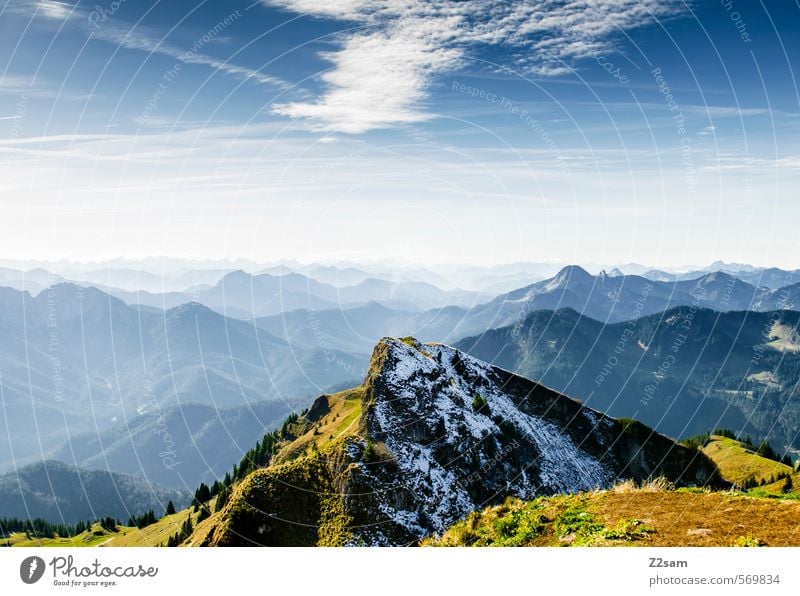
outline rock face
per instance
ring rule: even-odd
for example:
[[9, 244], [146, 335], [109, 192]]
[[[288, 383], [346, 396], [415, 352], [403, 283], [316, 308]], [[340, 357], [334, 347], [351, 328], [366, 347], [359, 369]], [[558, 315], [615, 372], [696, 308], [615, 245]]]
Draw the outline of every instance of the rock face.
[[[715, 465], [702, 454], [682, 446], [634, 421], [612, 419], [548, 388], [482, 362], [448, 346], [386, 338], [375, 347], [369, 373], [359, 394], [362, 401], [359, 426], [322, 450], [255, 472], [236, 489], [226, 509], [216, 515], [211, 529], [198, 541], [205, 544], [262, 544], [275, 545], [346, 544], [391, 545], [413, 544], [427, 535], [439, 533], [474, 510], [514, 495], [524, 499], [539, 495], [606, 488], [619, 479], [665, 476], [678, 485], [718, 485]], [[306, 428], [316, 435], [315, 425], [329, 410], [330, 396], [322, 396], [305, 417]]]

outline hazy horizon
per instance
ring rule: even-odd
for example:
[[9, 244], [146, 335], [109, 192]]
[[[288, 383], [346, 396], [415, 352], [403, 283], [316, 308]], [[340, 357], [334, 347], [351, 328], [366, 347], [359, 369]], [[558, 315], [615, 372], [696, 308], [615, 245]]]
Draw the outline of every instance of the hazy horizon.
[[0, 224], [0, 254], [18, 258], [93, 260], [158, 252], [199, 257], [238, 256], [256, 261], [391, 258], [423, 263], [475, 263], [483, 266], [520, 261], [572, 263], [646, 263], [661, 267], [725, 260], [796, 268], [796, 225], [800, 210], [793, 191], [800, 175], [800, 100], [794, 75], [799, 22], [789, 4], [737, 6], [742, 23], [733, 22], [727, 5], [679, 1], [621, 0], [582, 10], [559, 0], [532, 3], [416, 2], [315, 4], [300, 0], [200, 4], [178, 19], [174, 7], [127, 2], [110, 5], [48, 0], [9, 0], [3, 10], [4, 33], [0, 43], [10, 57], [0, 75], [0, 147], [4, 185], [4, 216]]

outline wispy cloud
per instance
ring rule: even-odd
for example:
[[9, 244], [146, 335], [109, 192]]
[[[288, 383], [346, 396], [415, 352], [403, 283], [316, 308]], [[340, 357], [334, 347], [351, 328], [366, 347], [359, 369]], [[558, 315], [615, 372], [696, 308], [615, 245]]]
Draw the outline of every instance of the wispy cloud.
[[315, 129], [355, 133], [425, 120], [432, 116], [423, 109], [428, 86], [437, 75], [460, 68], [474, 50], [481, 46], [502, 44], [518, 51], [513, 60], [514, 69], [541, 76], [555, 76], [571, 73], [574, 61], [610, 48], [610, 38], [679, 11], [686, 5], [676, 0], [547, 0], [516, 2], [497, 0], [448, 0], [434, 4], [423, 0], [347, 0], [325, 3], [314, 0], [263, 0], [264, 4], [302, 14], [357, 23], [361, 26], [357, 32], [341, 35], [338, 50], [320, 54], [333, 65], [321, 77], [328, 89], [314, 102], [279, 103], [273, 106], [274, 113], [307, 121]]
[[38, 10], [38, 14], [50, 19], [62, 21], [66, 20], [72, 17], [74, 13], [75, 6], [53, 0], [39, 0], [35, 3]]
[[[169, 43], [163, 38], [141, 26], [128, 26], [121, 22], [110, 19], [103, 19], [102, 27], [98, 27], [95, 17], [100, 8], [95, 8], [91, 11], [83, 10], [77, 5], [72, 5], [54, 0], [9, 0], [8, 9], [17, 14], [42, 17], [51, 20], [65, 21], [69, 20], [88, 35], [126, 49], [135, 50], [168, 57], [184, 63], [207, 66], [221, 73], [257, 83], [275, 86], [284, 91], [293, 86], [283, 79], [265, 73], [260, 70], [237, 65], [198, 51], [208, 45], [223, 40], [218, 25], [196, 41], [193, 47], [181, 48]], [[231, 19], [232, 23], [239, 19]]]
[[94, 37], [124, 48], [165, 56], [187, 64], [205, 65], [219, 72], [262, 84], [272, 85], [284, 90], [291, 88], [291, 83], [280, 78], [263, 73], [258, 70], [241, 66], [189, 49], [176, 47], [158, 38], [145, 34], [138, 27], [135, 31], [106, 25], [93, 33]]

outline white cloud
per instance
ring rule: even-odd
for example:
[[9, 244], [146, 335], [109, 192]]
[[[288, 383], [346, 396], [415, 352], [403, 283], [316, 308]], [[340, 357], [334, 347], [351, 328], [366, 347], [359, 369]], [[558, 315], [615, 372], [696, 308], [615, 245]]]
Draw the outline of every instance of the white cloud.
[[[16, 14], [28, 16], [36, 15], [55, 20], [69, 20], [89, 34], [96, 38], [130, 50], [136, 50], [166, 56], [190, 64], [204, 65], [225, 74], [262, 84], [274, 85], [282, 90], [288, 90], [292, 85], [283, 79], [263, 73], [259, 70], [241, 66], [210, 56], [199, 51], [203, 47], [223, 40], [220, 29], [215, 28], [197, 40], [191, 48], [177, 48], [141, 26], [127, 26], [123, 23], [110, 18], [101, 20], [102, 26], [97, 26], [97, 20], [91, 19], [101, 8], [94, 7], [92, 11], [83, 10], [78, 7], [54, 0], [9, 0], [8, 9]], [[233, 24], [238, 19], [232, 19]]]
[[35, 4], [38, 10], [37, 14], [50, 19], [63, 21], [69, 19], [73, 15], [75, 7], [71, 5], [51, 0], [40, 0]]
[[334, 64], [333, 69], [323, 74], [322, 79], [328, 86], [328, 92], [319, 101], [312, 103], [299, 102], [273, 105], [274, 112], [295, 118], [309, 118], [320, 130], [333, 130], [349, 133], [359, 133], [393, 124], [416, 122], [427, 119], [428, 115], [414, 108], [425, 98], [425, 87], [430, 75], [443, 72], [458, 65], [462, 55], [459, 49], [442, 47], [434, 43], [424, 32], [403, 27], [387, 32], [354, 35], [348, 38], [341, 50], [324, 56]]
[[273, 85], [283, 90], [289, 89], [292, 84], [280, 78], [265, 74], [257, 70], [236, 65], [204, 54], [175, 47], [168, 43], [145, 34], [138, 30], [127, 30], [106, 25], [101, 29], [93, 33], [95, 37], [127, 49], [137, 50], [169, 57], [187, 64], [205, 65], [217, 71], [261, 84]]
[[262, 0], [264, 4], [301, 14], [361, 23], [364, 29], [340, 36], [338, 50], [320, 54], [333, 65], [321, 77], [327, 88], [315, 102], [280, 103], [273, 106], [274, 113], [307, 121], [314, 129], [356, 133], [429, 119], [431, 115], [424, 110], [427, 88], [433, 77], [460, 67], [476, 46], [504, 44], [507, 48], [518, 50], [513, 62], [515, 69], [543, 76], [559, 76], [572, 72], [573, 61], [610, 49], [608, 38], [676, 12], [685, 5], [677, 0], [547, 0], [516, 2], [497, 0], [446, 0], [435, 4], [421, 0], [345, 0], [337, 2], [319, 2], [315, 0]]

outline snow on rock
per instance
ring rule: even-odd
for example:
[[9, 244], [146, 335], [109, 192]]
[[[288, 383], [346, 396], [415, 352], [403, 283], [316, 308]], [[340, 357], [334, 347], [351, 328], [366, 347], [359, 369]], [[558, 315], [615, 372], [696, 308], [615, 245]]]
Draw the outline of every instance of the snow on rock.
[[[384, 444], [397, 469], [393, 476], [380, 477], [377, 471], [364, 465], [363, 473], [376, 491], [380, 511], [412, 538], [441, 531], [473, 510], [509, 495], [515, 495], [525, 498], [557, 492], [571, 492], [609, 486], [616, 475], [595, 457], [581, 449], [569, 435], [545, 417], [524, 412], [517, 404], [519, 397], [510, 395], [503, 387], [503, 380], [493, 367], [445, 345], [419, 343], [414, 340], [383, 339], [383, 361], [372, 383], [374, 400], [367, 415], [369, 435]], [[598, 426], [597, 414], [587, 408], [582, 414], [590, 427]], [[375, 535], [372, 542], [383, 542], [385, 538]], [[481, 408], [481, 399], [488, 405]]]

